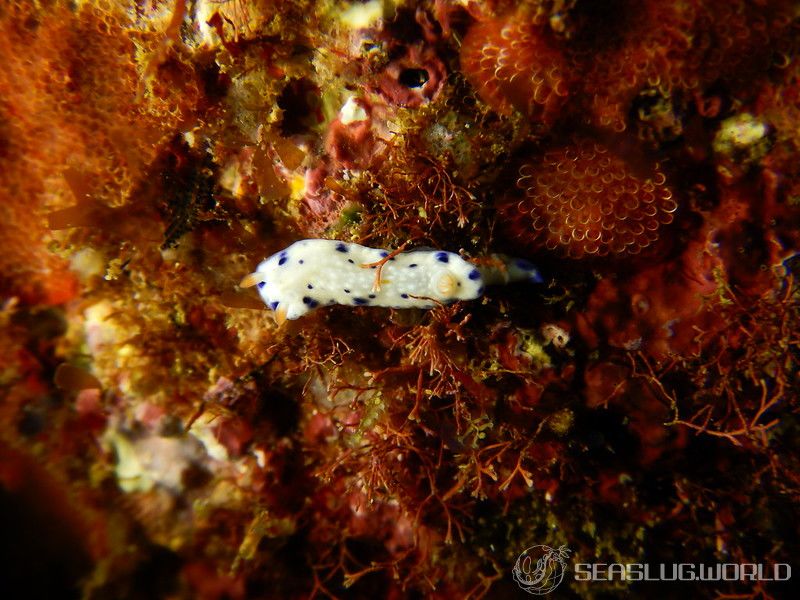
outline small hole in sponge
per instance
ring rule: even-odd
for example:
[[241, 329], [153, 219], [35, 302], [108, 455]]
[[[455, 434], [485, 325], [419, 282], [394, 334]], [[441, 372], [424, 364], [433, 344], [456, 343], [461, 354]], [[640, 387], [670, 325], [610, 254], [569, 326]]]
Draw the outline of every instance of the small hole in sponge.
[[309, 79], [301, 78], [289, 82], [284, 88], [277, 99], [278, 107], [283, 110], [283, 117], [280, 124], [281, 134], [286, 137], [306, 133], [318, 124], [317, 114], [321, 104], [319, 100], [320, 94], [319, 88]]
[[430, 77], [428, 71], [420, 68], [409, 68], [402, 70], [398, 77], [399, 84], [409, 88], [421, 88], [427, 83]]

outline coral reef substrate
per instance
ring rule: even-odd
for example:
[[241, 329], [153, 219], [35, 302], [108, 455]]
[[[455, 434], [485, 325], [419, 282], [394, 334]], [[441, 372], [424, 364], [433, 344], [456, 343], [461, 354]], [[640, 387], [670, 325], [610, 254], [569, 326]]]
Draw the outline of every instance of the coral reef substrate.
[[[0, 589], [22, 589], [31, 597], [241, 599], [246, 598], [517, 597], [511, 570], [523, 550], [538, 544], [569, 548], [569, 561], [608, 563], [793, 563], [800, 554], [797, 531], [800, 484], [798, 404], [800, 195], [800, 6], [793, 0], [489, 0], [10, 0], [0, 3], [0, 543]], [[255, 293], [236, 284], [262, 260], [302, 238], [322, 238], [388, 249], [444, 248], [489, 269], [501, 252], [536, 264], [545, 283], [490, 288], [481, 299], [423, 310], [331, 305], [278, 327]], [[780, 582], [747, 581], [675, 583], [672, 592], [690, 597], [781, 598], [789, 592]], [[655, 582], [585, 582], [567, 576], [559, 590], [579, 597], [656, 597], [662, 589]]]

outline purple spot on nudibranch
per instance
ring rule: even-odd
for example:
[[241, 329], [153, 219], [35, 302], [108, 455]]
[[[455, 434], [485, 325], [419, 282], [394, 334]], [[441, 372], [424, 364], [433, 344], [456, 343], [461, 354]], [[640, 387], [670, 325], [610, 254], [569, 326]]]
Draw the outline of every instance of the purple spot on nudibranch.
[[274, 301], [269, 303], [269, 307], [273, 310], [276, 310], [279, 304], [279, 302], [278, 301]]
[[478, 295], [482, 295], [484, 293], [485, 289], [485, 287], [484, 286], [480, 286], [477, 291]]
[[257, 287], [260, 289], [262, 289], [266, 286], [266, 282], [264, 281], [257, 283]]
[[469, 279], [474, 281], [480, 279], [481, 276], [479, 271], [477, 269], [473, 269], [469, 274], [468, 277]]
[[301, 258], [298, 262], [300, 263], [298, 264], [304, 264], [304, 260], [302, 259]]
[[307, 289], [313, 289], [313, 285], [309, 283], [308, 285], [307, 283]]
[[406, 293], [402, 293], [400, 294], [401, 298], [407, 299], [410, 296]]
[[385, 251], [381, 251], [380, 253], [380, 257], [383, 258], [387, 257], [389, 253]]
[[350, 264], [354, 264], [354, 263], [353, 259], [348, 259], [348, 261]]
[[345, 293], [350, 294], [351, 292], [350, 290], [345, 288], [344, 291]]
[[280, 266], [284, 265], [288, 260], [288, 257], [284, 255], [283, 255], [279, 258], [278, 265]]
[[353, 303], [356, 305], [365, 305], [369, 303], [370, 302], [366, 299], [357, 297], [353, 299]]
[[437, 252], [435, 255], [436, 260], [443, 263], [448, 263], [449, 261], [449, 256], [447, 252]]
[[376, 298], [376, 295], [374, 294], [369, 294], [368, 298], [372, 299]]
[[418, 264], [417, 263], [413, 263], [409, 265], [409, 268], [414, 268], [418, 266]]
[[307, 296], [304, 296], [302, 300], [304, 304], [308, 305], [310, 308], [314, 308], [318, 306], [318, 302], [315, 300]]
[[345, 253], [349, 252], [347, 247], [344, 243], [340, 242], [338, 244], [337, 242], [335, 249], [339, 252]]

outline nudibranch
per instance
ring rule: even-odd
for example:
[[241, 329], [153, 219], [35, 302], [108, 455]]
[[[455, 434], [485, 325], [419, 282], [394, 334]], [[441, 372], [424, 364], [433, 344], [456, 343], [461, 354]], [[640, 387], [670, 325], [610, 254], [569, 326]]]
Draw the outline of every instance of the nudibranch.
[[484, 293], [485, 285], [524, 280], [540, 282], [541, 278], [535, 267], [526, 261], [494, 255], [481, 266], [472, 264], [456, 253], [438, 250], [418, 249], [405, 252], [369, 248], [355, 243], [322, 239], [300, 240], [261, 262], [255, 272], [242, 279], [241, 287], [256, 286], [265, 304], [274, 311], [278, 323], [297, 319], [317, 307], [336, 304], [356, 306], [376, 306], [398, 308], [430, 308], [460, 300], [475, 300]]

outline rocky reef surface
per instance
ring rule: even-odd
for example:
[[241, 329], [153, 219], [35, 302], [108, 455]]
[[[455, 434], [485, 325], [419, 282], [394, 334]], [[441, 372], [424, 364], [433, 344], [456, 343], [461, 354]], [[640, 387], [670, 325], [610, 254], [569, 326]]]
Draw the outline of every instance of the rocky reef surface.
[[[524, 598], [511, 575], [518, 556], [531, 546], [568, 547], [572, 563], [796, 563], [798, 558], [800, 293], [794, 280], [800, 266], [800, 7], [792, 0], [352, 0], [9, 0], [0, 4], [0, 550], [0, 589], [22, 589], [30, 598]], [[256, 293], [236, 285], [264, 258], [303, 238], [326, 238], [390, 249], [428, 247], [457, 252], [477, 265], [499, 252], [535, 263], [545, 282], [488, 288], [483, 298], [424, 310], [332, 305], [278, 327]], [[713, 598], [785, 598], [786, 583], [752, 580], [674, 583], [670, 593]], [[657, 582], [581, 581], [568, 574], [559, 591], [582, 597], [658, 597]]]

